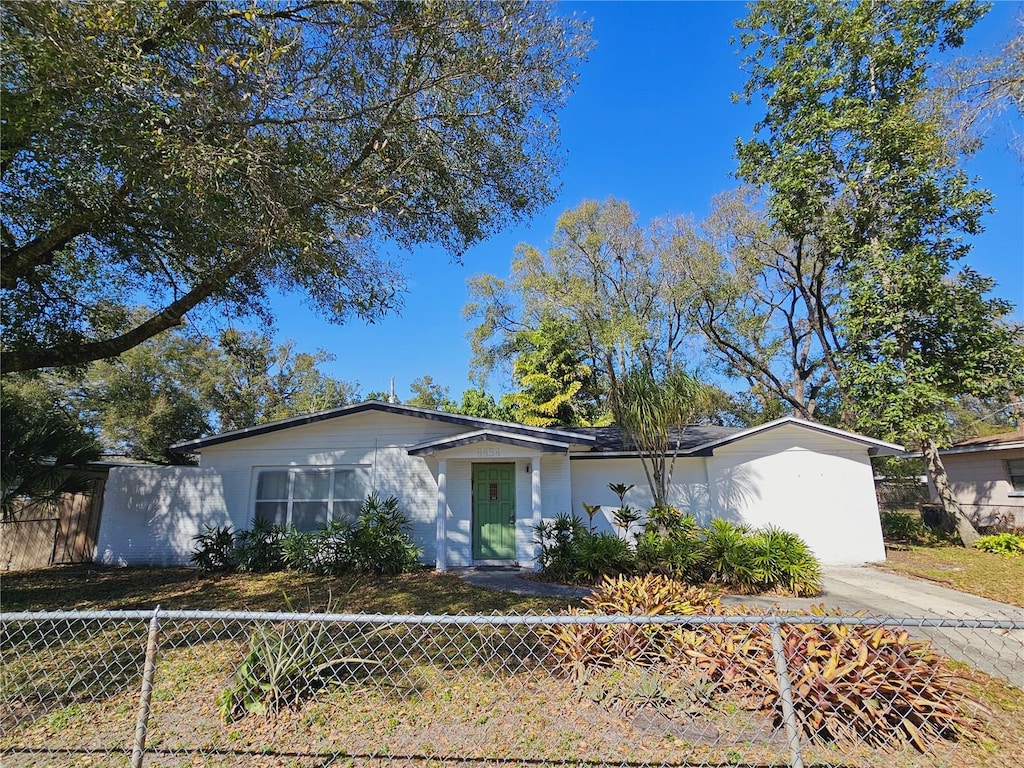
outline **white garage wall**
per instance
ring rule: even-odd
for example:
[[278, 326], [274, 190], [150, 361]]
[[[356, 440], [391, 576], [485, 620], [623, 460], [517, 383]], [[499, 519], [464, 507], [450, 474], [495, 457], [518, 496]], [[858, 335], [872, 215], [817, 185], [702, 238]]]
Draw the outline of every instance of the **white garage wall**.
[[233, 522], [225, 506], [222, 479], [218, 470], [193, 467], [113, 467], [106, 483], [95, 561], [107, 564], [126, 565], [187, 565], [195, 544], [193, 537], [205, 530], [204, 525], [222, 526]]
[[784, 425], [715, 450], [715, 455], [707, 459], [712, 515], [754, 526], [772, 525], [799, 534], [823, 563], [836, 565], [883, 561], [885, 554], [870, 462], [866, 449], [850, 441], [790, 425]]

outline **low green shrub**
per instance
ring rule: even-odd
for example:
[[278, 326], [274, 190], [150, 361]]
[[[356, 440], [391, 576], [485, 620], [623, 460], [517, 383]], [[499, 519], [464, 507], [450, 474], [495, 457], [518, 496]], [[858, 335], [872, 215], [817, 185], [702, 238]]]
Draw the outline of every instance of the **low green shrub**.
[[752, 566], [751, 578], [744, 586], [755, 591], [780, 587], [797, 596], [813, 596], [821, 592], [821, 566], [805, 542], [798, 535], [773, 527], [768, 527], [754, 532], [746, 539]]
[[626, 541], [615, 534], [610, 532], [596, 533], [588, 532], [575, 543], [574, 560], [575, 564], [574, 581], [593, 583], [604, 577], [630, 573], [634, 566], [634, 559], [630, 548]]
[[235, 548], [236, 544], [236, 535], [232, 530], [230, 525], [217, 527], [206, 525], [204, 532], [192, 537], [197, 544], [189, 560], [200, 569], [211, 572], [229, 572], [234, 570], [236, 566]]
[[564, 582], [575, 582], [577, 573], [576, 555], [580, 540], [588, 534], [586, 526], [577, 514], [560, 513], [550, 520], [541, 522], [534, 530], [535, 537], [534, 541], [540, 546], [538, 560], [542, 574], [550, 580]]
[[881, 513], [881, 524], [883, 537], [886, 542], [905, 544], [921, 542], [928, 538], [928, 530], [918, 514], [906, 511], [886, 510]]
[[419, 560], [420, 551], [408, 535], [409, 522], [400, 510], [398, 499], [393, 496], [383, 499], [372, 493], [364, 502], [356, 522], [346, 532], [339, 531], [338, 535], [346, 542], [344, 552], [356, 572], [380, 575], [392, 575], [413, 571], [420, 567]]
[[243, 572], [264, 573], [282, 570], [286, 567], [282, 549], [282, 540], [286, 532], [283, 528], [262, 518], [257, 518], [251, 530], [238, 532], [235, 537], [235, 556], [238, 569]]
[[974, 546], [984, 551], [1008, 557], [1019, 557], [1024, 556], [1024, 535], [1004, 532], [980, 537]]

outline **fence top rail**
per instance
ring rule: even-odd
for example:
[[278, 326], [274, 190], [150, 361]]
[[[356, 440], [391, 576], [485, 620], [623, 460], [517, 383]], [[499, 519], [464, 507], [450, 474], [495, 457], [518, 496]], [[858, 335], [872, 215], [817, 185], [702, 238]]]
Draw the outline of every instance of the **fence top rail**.
[[0, 613], [0, 624], [24, 622], [95, 621], [150, 621], [155, 615], [160, 620], [184, 621], [307, 622], [346, 624], [362, 624], [536, 626], [561, 625], [687, 625], [692, 626], [734, 624], [739, 625], [826, 625], [1024, 630], [1024, 620], [962, 617], [915, 617], [793, 614], [681, 615], [496, 615], [426, 614], [420, 615], [390, 614], [183, 610], [156, 610], [79, 611], [75, 610], [15, 612]]

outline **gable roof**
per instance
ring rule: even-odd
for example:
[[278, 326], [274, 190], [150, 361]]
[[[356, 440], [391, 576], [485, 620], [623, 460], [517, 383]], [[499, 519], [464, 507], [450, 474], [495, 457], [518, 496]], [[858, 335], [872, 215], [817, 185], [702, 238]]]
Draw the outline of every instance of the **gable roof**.
[[566, 444], [571, 443], [590, 445], [596, 441], [593, 437], [563, 428], [542, 428], [427, 409], [373, 400], [327, 410], [218, 434], [209, 437], [180, 442], [170, 447], [171, 452], [186, 454], [200, 451], [205, 448], [319, 422], [373, 411], [420, 418], [463, 426], [472, 430], [493, 430], [497, 432], [543, 439], [559, 440]]
[[1024, 448], [1024, 432], [1017, 431], [973, 438], [960, 441], [945, 449], [940, 449], [939, 454], [954, 454], [984, 452]]
[[[767, 423], [744, 429], [711, 425], [691, 425], [673, 433], [674, 447], [681, 456], [700, 457], [713, 455], [714, 450], [749, 437], [789, 425], [828, 435], [860, 444], [867, 447], [869, 455], [897, 455], [904, 451], [903, 446], [879, 440], [825, 425], [791, 416], [787, 416]], [[596, 428], [567, 428], [576, 431], [583, 431], [593, 434], [597, 439], [597, 445], [588, 453], [573, 454], [573, 458], [581, 459], [621, 457], [632, 457], [637, 455], [636, 449], [626, 441], [618, 427]]]
[[[208, 447], [232, 442], [296, 427], [368, 412], [381, 412], [442, 422], [468, 428], [467, 433], [429, 440], [408, 448], [410, 454], [421, 455], [486, 440], [534, 448], [544, 451], [566, 451], [573, 445], [582, 446], [586, 451], [573, 454], [573, 458], [599, 458], [634, 457], [638, 455], [636, 449], [626, 441], [619, 427], [536, 427], [372, 400], [355, 404], [174, 444], [169, 450], [181, 454], [197, 452]], [[711, 425], [690, 425], [673, 433], [674, 449], [682, 456], [700, 457], [712, 455], [715, 449], [785, 425], [793, 425], [858, 443], [867, 447], [869, 455], [894, 455], [903, 453], [904, 447], [794, 417], [784, 417], [768, 423], [744, 429]]]

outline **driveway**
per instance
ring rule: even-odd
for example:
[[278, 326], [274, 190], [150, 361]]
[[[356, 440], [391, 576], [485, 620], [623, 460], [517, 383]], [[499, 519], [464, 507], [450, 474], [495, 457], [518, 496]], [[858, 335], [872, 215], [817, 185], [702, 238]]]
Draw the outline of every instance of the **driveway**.
[[862, 611], [871, 616], [897, 619], [904, 618], [962, 619], [1013, 621], [1020, 625], [1018, 629], [995, 629], [906, 627], [912, 634], [929, 638], [947, 655], [1024, 688], [1024, 609], [953, 590], [926, 581], [913, 579], [867, 567], [825, 567], [823, 582], [823, 594], [811, 599], [784, 598], [780, 599], [729, 597], [722, 602], [752, 604], [767, 607], [775, 605], [782, 609], [803, 609], [816, 604], [839, 607], [848, 614]]

